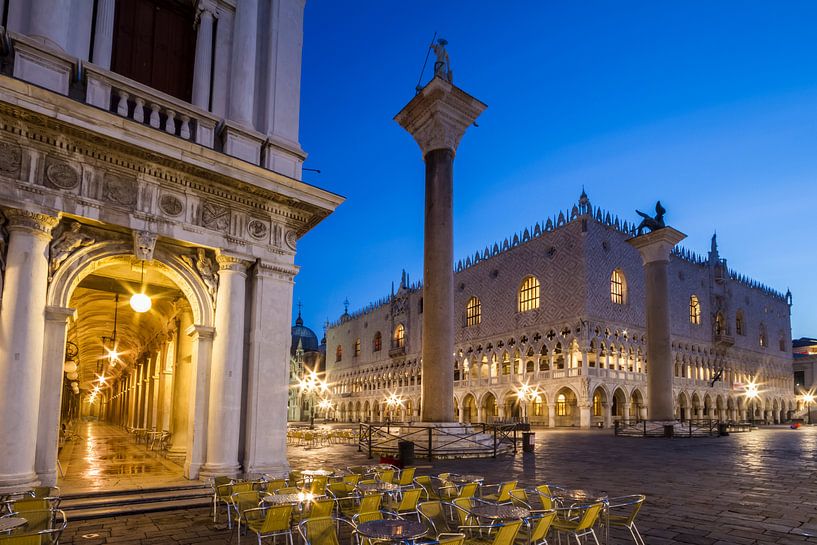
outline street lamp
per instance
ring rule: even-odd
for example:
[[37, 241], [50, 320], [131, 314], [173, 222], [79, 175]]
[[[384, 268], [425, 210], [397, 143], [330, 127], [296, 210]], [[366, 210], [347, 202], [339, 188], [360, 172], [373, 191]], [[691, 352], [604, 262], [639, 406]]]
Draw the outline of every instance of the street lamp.
[[522, 415], [523, 421], [527, 420], [527, 407], [528, 403], [534, 401], [540, 394], [537, 386], [531, 386], [524, 382], [517, 391], [517, 397], [518, 401], [522, 407]]
[[807, 416], [808, 424], [811, 425], [810, 409], [810, 405], [814, 402], [815, 396], [813, 390], [810, 390], [802, 395], [802, 398], [805, 403], [807, 412]]
[[749, 401], [749, 405], [751, 413], [751, 423], [753, 427], [754, 425], [755, 411], [754, 402], [759, 396], [758, 386], [755, 382], [751, 381], [746, 384], [745, 389], [745, 395]]
[[326, 419], [329, 411], [333, 409], [333, 405], [330, 399], [324, 398], [319, 402], [318, 407], [324, 412], [324, 419]]
[[401, 397], [394, 393], [392, 393], [388, 396], [387, 396], [385, 401], [387, 406], [387, 433], [388, 433], [392, 411], [399, 407], [402, 407], [403, 401]]
[[315, 398], [316, 394], [323, 394], [328, 392], [328, 386], [326, 382], [320, 379], [317, 372], [313, 370], [309, 370], [305, 375], [304, 378], [299, 379], [298, 387], [301, 395], [309, 396], [310, 404], [310, 429], [314, 429]]

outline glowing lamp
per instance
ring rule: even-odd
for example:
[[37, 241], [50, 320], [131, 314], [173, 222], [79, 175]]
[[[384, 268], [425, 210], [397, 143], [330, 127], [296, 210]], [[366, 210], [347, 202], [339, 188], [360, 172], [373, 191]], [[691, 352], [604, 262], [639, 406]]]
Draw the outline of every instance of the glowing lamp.
[[69, 373], [75, 373], [77, 370], [77, 364], [73, 361], [69, 360], [64, 362], [64, 372]]
[[77, 372], [73, 372], [71, 373], [67, 373], [67, 375], [66, 375], [69, 380], [75, 380], [78, 378], [78, 374]]
[[135, 293], [130, 299], [130, 305], [133, 310], [138, 313], [143, 313], [149, 311], [152, 305], [150, 297], [143, 293]]

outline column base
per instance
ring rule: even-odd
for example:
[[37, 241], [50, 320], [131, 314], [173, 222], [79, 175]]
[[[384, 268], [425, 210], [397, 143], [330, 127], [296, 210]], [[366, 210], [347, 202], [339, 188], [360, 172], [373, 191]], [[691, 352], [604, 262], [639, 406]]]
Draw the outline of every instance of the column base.
[[236, 477], [241, 474], [241, 467], [237, 464], [213, 464], [205, 463], [198, 473], [198, 478], [205, 477], [225, 476]]
[[28, 490], [41, 484], [37, 474], [33, 472], [21, 474], [0, 474], [0, 494], [4, 494]]
[[249, 478], [255, 478], [260, 477], [265, 474], [275, 477], [287, 477], [291, 469], [288, 463], [282, 464], [274, 464], [264, 465], [262, 464], [248, 467], [244, 475]]
[[55, 468], [54, 470], [43, 472], [38, 473], [38, 478], [42, 486], [56, 486], [57, 482], [57, 471]]

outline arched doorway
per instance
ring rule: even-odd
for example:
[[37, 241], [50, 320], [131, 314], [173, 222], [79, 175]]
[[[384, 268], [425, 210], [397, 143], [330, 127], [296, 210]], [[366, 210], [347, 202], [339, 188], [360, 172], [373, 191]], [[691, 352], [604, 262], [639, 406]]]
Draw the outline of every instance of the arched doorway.
[[616, 388], [613, 395], [613, 400], [611, 410], [613, 420], [628, 420], [629, 416], [627, 413], [627, 396], [621, 388]]
[[607, 414], [608, 404], [607, 395], [604, 389], [600, 386], [595, 389], [592, 397], [591, 416], [591, 425], [595, 426], [601, 424], [608, 427]]
[[554, 399], [555, 403], [555, 425], [559, 427], [569, 427], [578, 425], [578, 419], [577, 398], [572, 389], [565, 387], [558, 391]]
[[[54, 331], [53, 338], [65, 338], [74, 355], [61, 378], [64, 387], [55, 391], [45, 386], [41, 393], [41, 404], [57, 407], [56, 411], [42, 411], [43, 429], [53, 430], [55, 450], [60, 442], [60, 459], [64, 474], [57, 483], [67, 489], [88, 487], [90, 481], [106, 487], [106, 481], [98, 481], [98, 474], [119, 474], [118, 486], [140, 486], [145, 478], [155, 478], [165, 483], [185, 477], [196, 478], [204, 462], [207, 395], [204, 378], [197, 372], [198, 365], [210, 366], [209, 360], [214, 318], [212, 293], [202, 276], [194, 269], [196, 258], [213, 265], [216, 254], [202, 249], [200, 255], [162, 244], [155, 246], [150, 253], [134, 256], [134, 241], [112, 236], [112, 240], [90, 244], [65, 257], [53, 271], [46, 299], [50, 309], [74, 309], [72, 320], [47, 322]], [[68, 219], [63, 226], [95, 243], [96, 231]], [[48, 368], [63, 370], [63, 353], [48, 350], [44, 363]], [[140, 308], [130, 297], [140, 293], [149, 296], [149, 308]], [[62, 441], [71, 436], [82, 436], [86, 441]]]
[[483, 420], [487, 423], [493, 422], [499, 415], [496, 399], [493, 393], [489, 392], [483, 396], [482, 405], [481, 403], [482, 408]]
[[469, 393], [463, 398], [461, 412], [462, 410], [461, 419], [462, 423], [472, 423], [478, 421], [478, 415], [476, 401], [474, 395]]

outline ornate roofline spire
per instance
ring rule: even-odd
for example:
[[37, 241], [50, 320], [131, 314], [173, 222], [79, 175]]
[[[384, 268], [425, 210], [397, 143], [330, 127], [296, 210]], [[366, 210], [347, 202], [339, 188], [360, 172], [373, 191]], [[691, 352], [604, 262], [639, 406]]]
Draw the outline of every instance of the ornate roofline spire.
[[300, 299], [297, 304], [298, 308], [298, 315], [296, 319], [295, 324], [298, 326], [303, 326], [304, 322], [303, 323], [302, 315], [301, 313], [303, 304], [302, 303]]

